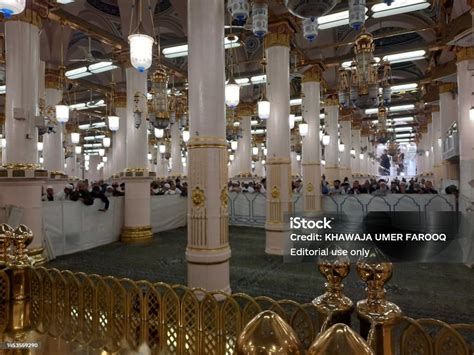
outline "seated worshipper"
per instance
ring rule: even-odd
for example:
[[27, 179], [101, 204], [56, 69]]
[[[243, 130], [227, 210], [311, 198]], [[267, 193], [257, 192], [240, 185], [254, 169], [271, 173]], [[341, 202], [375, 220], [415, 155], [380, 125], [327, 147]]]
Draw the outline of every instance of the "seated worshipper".
[[334, 184], [332, 188], [330, 189], [329, 193], [330, 195], [345, 194], [343, 187], [342, 188], [340, 180], [336, 179], [338, 180], [334, 180]]
[[66, 184], [63, 190], [63, 191], [58, 192], [56, 195], [56, 200], [62, 201], [63, 200], [69, 200], [71, 199], [71, 195], [74, 189], [74, 186], [71, 184]]
[[399, 193], [400, 191], [399, 187], [396, 181], [392, 181], [390, 187], [390, 192], [393, 193]]
[[417, 193], [415, 194], [422, 192], [419, 183], [411, 179], [409, 187], [407, 191], [407, 193], [413, 194], [411, 193]]
[[242, 191], [242, 192], [247, 193], [252, 193], [254, 192], [254, 188], [249, 185], [251, 184], [247, 183], [244, 183], [244, 185]]
[[369, 181], [370, 180], [365, 180], [364, 184], [359, 188], [359, 192], [362, 194], [368, 194], [373, 192], [371, 185]]
[[169, 192], [168, 190], [168, 194], [173, 195], [178, 194], [176, 195], [181, 195], [181, 190], [177, 188], [176, 184], [173, 182], [171, 182]]
[[325, 195], [329, 194], [329, 188], [327, 182], [323, 179], [321, 182], [321, 192], [324, 196]]
[[112, 195], [115, 196], [124, 196], [124, 194], [119, 187], [119, 184], [116, 182], [115, 181], [112, 185], [113, 191]]
[[168, 195], [170, 194], [169, 191], [171, 187], [171, 185], [167, 182], [163, 184], [163, 193], [164, 195]]
[[42, 197], [42, 201], [53, 201], [55, 200], [54, 191], [53, 187], [50, 185], [46, 187], [46, 192]]
[[445, 193], [448, 194], [454, 194], [457, 199], [459, 195], [459, 191], [458, 188], [454, 185], [450, 185], [445, 188]]
[[152, 196], [157, 195], [159, 195], [160, 189], [158, 182], [155, 181], [151, 183], [150, 192]]
[[391, 192], [390, 191], [385, 181], [386, 180], [380, 180], [378, 185], [378, 189], [373, 192], [372, 191], [372, 195], [379, 196], [384, 196]]
[[183, 182], [181, 186], [180, 187], [181, 192], [181, 196], [186, 197], [188, 194], [188, 186], [187, 182]]
[[232, 188], [231, 186], [230, 192], [241, 192], [240, 183], [238, 182], [232, 182]]
[[349, 191], [349, 194], [358, 194], [362, 193], [361, 191], [361, 187], [358, 180], [354, 180], [352, 186]]
[[102, 191], [101, 186], [97, 184], [95, 185], [94, 185], [91, 192], [91, 196], [94, 198], [98, 198], [102, 200], [101, 201], [105, 203], [104, 208], [98, 210], [104, 212], [105, 212], [108, 210], [109, 204], [109, 200]]
[[341, 185], [341, 186], [343, 190], [343, 194], [349, 194], [349, 192], [351, 188], [349, 182], [343, 182]]
[[407, 194], [406, 182], [402, 181], [399, 186], [399, 193], [405, 194], [406, 192]]
[[106, 187], [105, 196], [108, 198], [113, 196], [113, 192], [114, 190], [112, 186], [109, 185]]
[[91, 194], [88, 190], [86, 183], [82, 181], [77, 184], [76, 189], [71, 194], [70, 199], [73, 201], [82, 201], [85, 205], [90, 206], [88, 205], [93, 205], [94, 201], [94, 200]]
[[425, 185], [423, 189], [423, 193], [430, 194], [437, 194], [438, 192], [433, 187], [432, 181], [428, 180], [426, 182], [425, 180]]

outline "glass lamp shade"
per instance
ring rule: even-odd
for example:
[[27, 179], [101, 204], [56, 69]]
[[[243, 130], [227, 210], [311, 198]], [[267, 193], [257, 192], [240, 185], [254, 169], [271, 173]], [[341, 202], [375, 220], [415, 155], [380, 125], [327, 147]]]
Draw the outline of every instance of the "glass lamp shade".
[[264, 97], [259, 101], [258, 102], [258, 117], [261, 119], [268, 119], [270, 115], [270, 101], [269, 101]]
[[290, 114], [289, 117], [289, 126], [290, 130], [294, 128], [295, 124], [295, 116], [294, 114]]
[[425, 153], [426, 157], [429, 157], [430, 152], [428, 151], [430, 150], [426, 150]]
[[6, 138], [1, 138], [0, 141], [0, 145], [2, 149], [5, 149], [6, 147]]
[[98, 149], [100, 150], [98, 151], [100, 156], [103, 157], [105, 154], [105, 149], [101, 148], [102, 149]]
[[110, 130], [114, 132], [119, 130], [119, 124], [120, 120], [119, 116], [117, 116], [111, 115], [113, 116], [108, 116], [108, 125]]
[[258, 150], [259, 152], [258, 147], [253, 147], [252, 150], [252, 154], [254, 155], [258, 155]]
[[163, 137], [164, 135], [164, 130], [162, 129], [154, 128], [154, 134], [157, 139], [158, 137], [158, 139]]
[[143, 72], [151, 66], [152, 62], [152, 51], [154, 39], [148, 35], [137, 33], [138, 34], [133, 34], [128, 37], [129, 42], [130, 46], [130, 59], [132, 66], [136, 68], [139, 72]]
[[321, 160], [321, 165], [324, 166], [326, 165], [326, 161], [325, 160]]
[[262, 165], [265, 165], [267, 163], [265, 162], [267, 161], [263, 160], [261, 161]]
[[104, 137], [103, 140], [103, 146], [106, 148], [110, 147], [111, 143], [111, 138], [109, 137]]
[[43, 151], [43, 142], [37, 142], [37, 150], [39, 151]]
[[266, 157], [267, 153], [267, 148], [263, 148], [263, 153]]
[[86, 162], [90, 161], [90, 156], [86, 154], [85, 156], [84, 154], [84, 159]]
[[44, 158], [42, 157], [39, 158], [39, 163], [42, 164], [44, 163]]
[[299, 132], [302, 137], [306, 137], [309, 131], [309, 127], [307, 123], [300, 123], [299, 126]]
[[81, 154], [82, 152], [82, 146], [75, 146], [75, 153], [77, 154]]
[[324, 146], [328, 146], [330, 143], [330, 137], [329, 135], [325, 133], [324, 135], [323, 133], [322, 142]]
[[227, 106], [231, 108], [235, 108], [239, 103], [240, 99], [240, 87], [235, 81], [232, 77], [225, 87], [225, 102]]
[[160, 144], [159, 147], [159, 153], [164, 154], [166, 151], [166, 146], [164, 144]]
[[471, 121], [474, 121], [474, 106], [470, 108], [469, 113], [469, 117]]
[[233, 156], [235, 155], [231, 154], [229, 156], [229, 160], [232, 161], [233, 161], [235, 157]]
[[364, 159], [364, 154], [362, 153], [359, 154], [359, 159], [362, 160]]
[[102, 162], [105, 163], [108, 161], [108, 157], [107, 156], [103, 156], [102, 158]]
[[190, 137], [190, 132], [188, 130], [184, 130], [182, 133], [183, 142], [187, 143], [189, 141]]
[[339, 143], [339, 152], [342, 152], [340, 153], [344, 152], [345, 148], [345, 147], [344, 143], [340, 142], [342, 143]]
[[301, 155], [298, 154], [296, 157], [296, 160], [299, 161], [301, 160]]
[[152, 160], [152, 154], [150, 153], [147, 154], [147, 159], [150, 160]]
[[75, 132], [71, 133], [71, 143], [74, 144], [78, 144], [80, 140], [80, 134]]
[[24, 11], [26, 2], [26, 0], [0, 0], [0, 13], [4, 14], [5, 18], [9, 18], [13, 15], [15, 15], [19, 14]]
[[232, 141], [231, 144], [231, 149], [235, 151], [236, 150], [238, 146], [238, 142], [236, 141]]
[[350, 154], [353, 156], [355, 156], [356, 153], [354, 148], [353, 147], [350, 151]]
[[68, 122], [69, 118], [69, 106], [63, 104], [59, 104], [55, 106], [56, 110], [56, 118], [59, 123], [64, 123]]

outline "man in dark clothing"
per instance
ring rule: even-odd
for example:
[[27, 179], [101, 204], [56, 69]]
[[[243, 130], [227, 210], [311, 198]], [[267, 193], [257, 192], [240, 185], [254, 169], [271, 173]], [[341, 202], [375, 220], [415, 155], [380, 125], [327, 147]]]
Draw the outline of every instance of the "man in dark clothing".
[[380, 157], [380, 163], [381, 167], [380, 171], [381, 175], [386, 176], [390, 175], [390, 159], [387, 153], [387, 150], [385, 149]]
[[75, 191], [71, 193], [71, 200], [74, 201], [81, 201], [86, 205], [92, 205], [94, 200], [91, 194], [86, 188], [86, 184], [83, 182], [78, 182], [77, 186]]
[[109, 204], [109, 200], [102, 191], [100, 186], [96, 185], [95, 185], [92, 190], [91, 195], [94, 198], [99, 198], [105, 205], [103, 209], [99, 209], [99, 211], [105, 212], [108, 210]]

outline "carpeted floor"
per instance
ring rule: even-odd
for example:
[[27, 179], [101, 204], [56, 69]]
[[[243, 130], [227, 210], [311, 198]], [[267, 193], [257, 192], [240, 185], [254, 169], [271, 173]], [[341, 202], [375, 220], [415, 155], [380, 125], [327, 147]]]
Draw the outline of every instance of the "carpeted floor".
[[[406, 315], [415, 318], [427, 317], [440, 319], [449, 323], [474, 322], [474, 270], [458, 264], [404, 264], [395, 265], [393, 279], [386, 285], [388, 299], [399, 305]], [[266, 295], [276, 299], [291, 299], [301, 302], [308, 302], [323, 292], [324, 279], [319, 273], [315, 265], [310, 263], [298, 264], [283, 263], [282, 257], [265, 255], [264, 251], [265, 233], [263, 229], [240, 227], [230, 227], [230, 239], [232, 251], [231, 266], [231, 286], [233, 292], [244, 292], [253, 296]], [[127, 245], [115, 243], [67, 256], [62, 256], [49, 263], [48, 267], [123, 277], [127, 277], [135, 280], [144, 279], [152, 281], [161, 281], [173, 284], [186, 284], [186, 263], [185, 258], [186, 236], [186, 228], [159, 233], [149, 245]], [[354, 266], [345, 282], [345, 293], [354, 301], [365, 298], [364, 285], [357, 277]]]

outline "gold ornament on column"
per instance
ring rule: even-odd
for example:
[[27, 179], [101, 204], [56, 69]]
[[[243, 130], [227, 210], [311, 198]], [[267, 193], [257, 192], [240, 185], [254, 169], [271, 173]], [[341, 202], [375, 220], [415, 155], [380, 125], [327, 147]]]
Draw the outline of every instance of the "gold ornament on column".
[[228, 192], [227, 185], [224, 185], [221, 190], [220, 198], [221, 204], [221, 206], [225, 209], [227, 209], [228, 205]]
[[280, 192], [277, 186], [273, 186], [271, 190], [271, 197], [274, 199], [278, 199], [280, 196]]
[[193, 190], [191, 196], [192, 202], [194, 207], [199, 208], [204, 207], [205, 201], [206, 200], [204, 190], [203, 190], [198, 186], [196, 186]]

